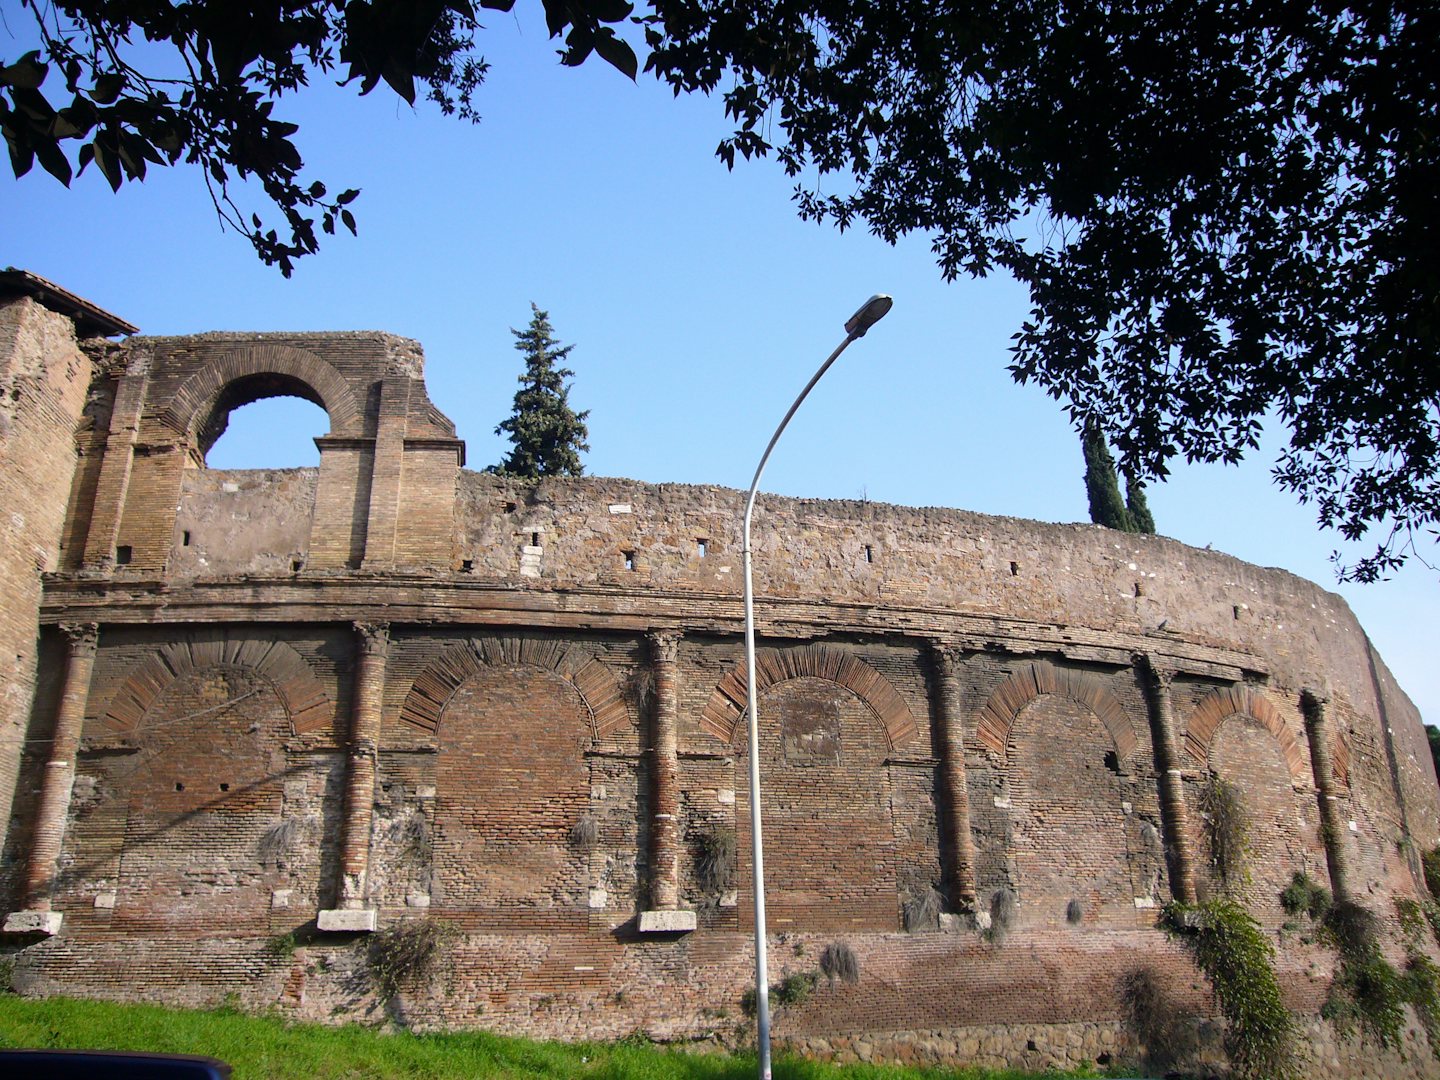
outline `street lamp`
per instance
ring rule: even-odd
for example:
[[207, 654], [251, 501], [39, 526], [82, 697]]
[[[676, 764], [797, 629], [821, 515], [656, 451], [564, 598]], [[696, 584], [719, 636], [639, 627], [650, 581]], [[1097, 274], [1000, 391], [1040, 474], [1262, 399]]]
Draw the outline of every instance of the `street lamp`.
[[752, 514], [760, 480], [772, 451], [794, 414], [816, 384], [851, 342], [861, 337], [890, 310], [894, 300], [888, 295], [878, 294], [869, 299], [845, 324], [846, 337], [817, 370], [788, 410], [769, 442], [759, 462], [748, 495], [743, 518], [743, 545], [745, 648], [746, 655], [750, 809], [751, 813], [755, 951], [755, 1001], [757, 1024], [758, 1073], [761, 1080], [771, 1080], [770, 1029], [760, 799], [758, 717], [755, 660], [751, 531]]

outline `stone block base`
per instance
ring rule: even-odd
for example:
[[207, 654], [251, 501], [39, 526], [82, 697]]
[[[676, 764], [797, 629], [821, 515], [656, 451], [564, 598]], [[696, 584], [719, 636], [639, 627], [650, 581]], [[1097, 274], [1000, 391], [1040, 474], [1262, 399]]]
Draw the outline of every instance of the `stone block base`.
[[680, 933], [694, 931], [697, 925], [696, 912], [687, 910], [653, 910], [640, 912], [637, 926], [639, 933]]
[[55, 911], [24, 910], [10, 913], [3, 924], [3, 931], [7, 933], [26, 934], [37, 934], [52, 936], [59, 932], [63, 919], [63, 913]]
[[317, 928], [323, 932], [374, 932], [377, 928], [377, 912], [373, 909], [328, 909], [319, 911], [317, 919]]

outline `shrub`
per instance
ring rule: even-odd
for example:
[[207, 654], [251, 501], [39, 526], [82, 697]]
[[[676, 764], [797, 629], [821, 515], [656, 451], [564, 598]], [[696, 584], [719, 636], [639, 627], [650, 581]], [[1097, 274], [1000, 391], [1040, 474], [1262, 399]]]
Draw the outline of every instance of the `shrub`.
[[388, 1002], [397, 997], [405, 985], [415, 983], [430, 973], [443, 948], [453, 941], [456, 932], [446, 924], [430, 920], [412, 920], [399, 922], [374, 935], [369, 942], [367, 957], [369, 974], [381, 998]]
[[1177, 903], [1168, 904], [1160, 924], [1183, 944], [1210, 983], [1227, 1023], [1225, 1048], [1237, 1080], [1279, 1080], [1296, 1077], [1293, 1019], [1285, 1008], [1273, 966], [1274, 949], [1259, 924], [1239, 905], [1222, 897], [1191, 907]]
[[938, 929], [943, 899], [939, 891], [929, 884], [918, 885], [913, 891], [906, 891], [902, 898], [902, 916], [905, 929], [910, 932]]
[[1330, 891], [1317, 883], [1304, 872], [1294, 872], [1291, 883], [1279, 894], [1282, 907], [1288, 914], [1295, 915], [1303, 914], [1315, 920], [1323, 919], [1333, 903]]
[[997, 945], [1003, 942], [1014, 924], [1018, 910], [1018, 903], [1015, 893], [1006, 887], [995, 891], [992, 895], [989, 908], [991, 920], [988, 936]]
[[771, 987], [771, 997], [778, 1007], [785, 1007], [802, 1004], [811, 994], [818, 982], [818, 974], [812, 971], [787, 975], [781, 982]]
[[1402, 984], [1405, 998], [1413, 1005], [1427, 1036], [1433, 1056], [1440, 1060], [1440, 968], [1427, 957], [1412, 948], [1408, 952], [1406, 971], [1402, 977]]
[[598, 841], [600, 833], [598, 821], [592, 814], [583, 814], [571, 828], [568, 838], [571, 846], [583, 851], [592, 850]]
[[1440, 899], [1440, 847], [1435, 847], [1425, 853], [1422, 857], [1422, 864], [1425, 882], [1433, 898]]
[[835, 942], [826, 946], [822, 952], [819, 962], [821, 970], [831, 982], [839, 979], [852, 984], [857, 983], [859, 979], [859, 966], [858, 961], [848, 944], [841, 942]]
[[1234, 786], [1216, 774], [1210, 773], [1201, 794], [1200, 807], [1210, 848], [1212, 870], [1223, 891], [1232, 896], [1248, 883], [1249, 825], [1246, 813]]
[[1405, 1024], [1404, 1009], [1409, 988], [1381, 951], [1379, 937], [1379, 920], [1366, 908], [1347, 899], [1332, 905], [1322, 924], [1322, 939], [1339, 953], [1340, 963], [1321, 1013], [1342, 1037], [1349, 1037], [1358, 1027], [1362, 1035], [1385, 1047], [1399, 1045]]
[[703, 892], [716, 897], [733, 886], [737, 862], [737, 842], [735, 830], [724, 826], [717, 826], [699, 834], [696, 839], [698, 851], [695, 869], [698, 881]]

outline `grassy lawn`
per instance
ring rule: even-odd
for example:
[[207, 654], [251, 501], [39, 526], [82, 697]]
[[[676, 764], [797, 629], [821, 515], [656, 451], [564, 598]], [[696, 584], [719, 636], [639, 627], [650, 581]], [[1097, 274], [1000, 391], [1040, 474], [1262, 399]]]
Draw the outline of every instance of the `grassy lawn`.
[[[290, 1023], [280, 1017], [248, 1015], [228, 1009], [199, 1011], [59, 998], [39, 1000], [0, 994], [0, 1046], [112, 1049], [211, 1055], [234, 1066], [234, 1080], [310, 1080], [430, 1078], [437, 1080], [544, 1080], [577, 1077], [586, 1080], [747, 1080], [755, 1075], [754, 1059], [718, 1053], [687, 1053], [644, 1044], [559, 1044], [500, 1037], [481, 1032], [419, 1035], [362, 1028]], [[780, 1056], [773, 1071], [777, 1080], [1019, 1080], [1038, 1074], [968, 1070], [908, 1069], [859, 1065], [836, 1066]]]

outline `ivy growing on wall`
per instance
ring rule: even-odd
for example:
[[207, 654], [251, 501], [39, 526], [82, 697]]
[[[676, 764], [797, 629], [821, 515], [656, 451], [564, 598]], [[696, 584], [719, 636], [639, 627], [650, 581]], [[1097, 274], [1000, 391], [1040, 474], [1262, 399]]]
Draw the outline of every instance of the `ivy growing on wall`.
[[1283, 1002], [1273, 963], [1275, 950], [1259, 925], [1237, 902], [1219, 897], [1193, 906], [1172, 902], [1162, 912], [1161, 926], [1185, 947], [1210, 984], [1226, 1021], [1225, 1048], [1236, 1080], [1295, 1080], [1298, 1076], [1295, 1060], [1294, 1022]]

